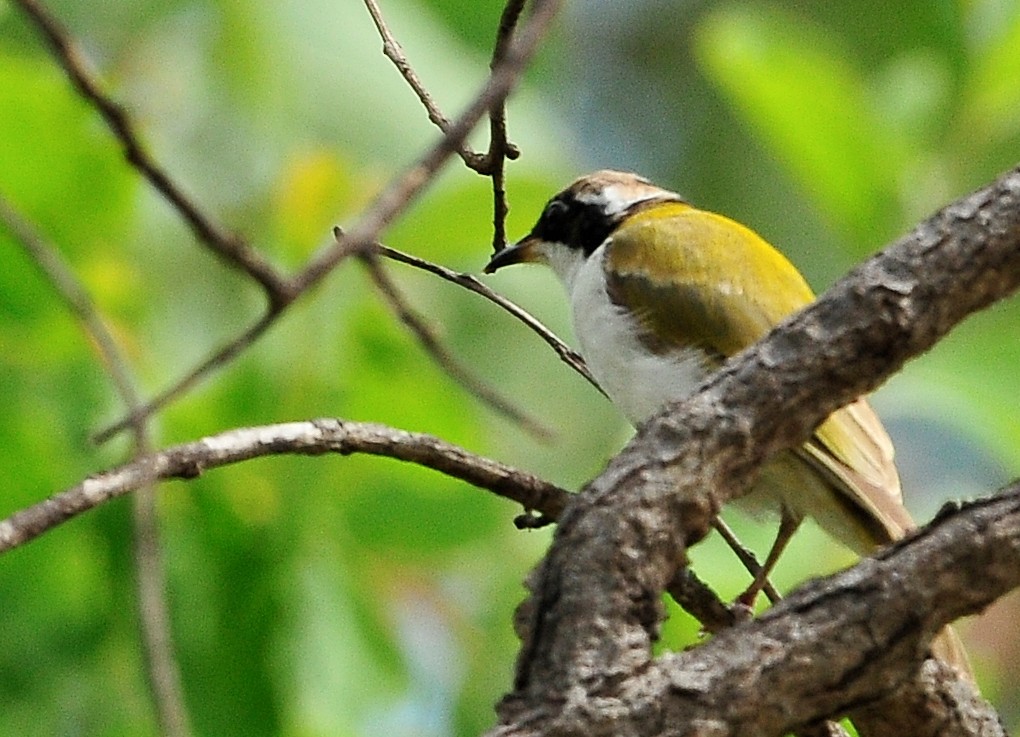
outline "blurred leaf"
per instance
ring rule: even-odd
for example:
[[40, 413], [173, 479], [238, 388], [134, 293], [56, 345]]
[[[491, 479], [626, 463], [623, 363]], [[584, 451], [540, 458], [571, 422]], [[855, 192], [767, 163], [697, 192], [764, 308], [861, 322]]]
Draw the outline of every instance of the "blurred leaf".
[[1020, 78], [1020, 13], [1014, 5], [1011, 18], [1000, 18], [996, 24], [993, 37], [977, 45], [973, 52], [974, 60], [962, 103], [962, 122], [968, 139], [988, 146], [990, 138], [997, 140], [1020, 131], [1020, 86], [1015, 81]]
[[905, 151], [873, 112], [864, 78], [849, 62], [850, 53], [804, 19], [750, 7], [734, 6], [705, 15], [696, 37], [696, 52], [705, 72], [728, 95], [754, 131], [766, 141], [832, 218], [865, 242], [877, 242], [888, 236], [895, 216], [896, 173], [905, 162]]
[[23, 208], [27, 216], [44, 224], [50, 236], [73, 253], [86, 253], [99, 237], [110, 238], [125, 233], [130, 198], [135, 190], [135, 177], [122, 162], [116, 144], [96, 115], [71, 90], [67, 81], [51, 62], [0, 54], [0, 137], [0, 182], [6, 195]]

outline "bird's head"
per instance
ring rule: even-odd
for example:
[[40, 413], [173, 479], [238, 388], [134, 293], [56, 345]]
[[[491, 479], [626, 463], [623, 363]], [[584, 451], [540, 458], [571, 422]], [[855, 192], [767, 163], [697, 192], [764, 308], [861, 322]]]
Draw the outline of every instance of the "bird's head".
[[549, 264], [566, 283], [581, 264], [604, 243], [618, 225], [635, 213], [659, 203], [685, 201], [678, 194], [664, 189], [633, 173], [601, 170], [577, 179], [549, 201], [532, 230], [518, 242], [496, 254], [485, 267], [486, 274], [513, 264], [535, 262]]

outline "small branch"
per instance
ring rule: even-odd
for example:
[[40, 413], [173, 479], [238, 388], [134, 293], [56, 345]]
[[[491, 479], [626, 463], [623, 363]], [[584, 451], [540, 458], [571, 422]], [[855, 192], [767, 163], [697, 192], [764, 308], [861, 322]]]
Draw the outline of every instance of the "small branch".
[[[542, 37], [555, 15], [561, 0], [538, 0], [536, 10], [517, 43], [512, 45], [503, 61], [493, 72], [465, 113], [451, 125], [449, 132], [412, 167], [388, 186], [351, 232], [343, 240], [326, 249], [309, 263], [306, 268], [283, 286], [280, 301], [272, 303], [264, 316], [244, 333], [231, 341], [135, 413], [103, 429], [95, 435], [95, 442], [103, 443], [129, 426], [133, 417], [147, 417], [162, 408], [231, 360], [259, 338], [286, 308], [315, 285], [342, 261], [353, 253], [371, 248], [379, 232], [407, 207], [415, 195], [429, 183], [452, 152], [457, 149], [486, 110], [498, 99], [505, 99], [518, 80], [528, 60], [533, 56]], [[32, 5], [35, 0], [17, 0]]]
[[377, 289], [391, 310], [404, 325], [412, 332], [419, 344], [451, 378], [487, 406], [506, 417], [539, 440], [549, 440], [555, 435], [552, 430], [516, 407], [513, 403], [488, 386], [458, 362], [445, 347], [423, 316], [411, 307], [381, 266], [373, 253], [366, 253], [360, 257]]
[[133, 423], [147, 418], [184, 394], [216, 371], [224, 367], [260, 338], [276, 320], [282, 312], [270, 309], [256, 322], [244, 332], [226, 343], [214, 352], [182, 378], [145, 404], [132, 411], [126, 416], [102, 429], [93, 436], [93, 443], [102, 444], [130, 427]]
[[456, 152], [477, 123], [493, 106], [507, 97], [518, 82], [525, 66], [537, 50], [539, 44], [559, 8], [561, 0], [536, 0], [532, 15], [466, 111], [452, 123], [446, 134], [409, 169], [382, 192], [356, 225], [348, 232], [343, 243], [337, 243], [326, 249], [293, 279], [290, 286], [297, 293], [317, 283], [350, 253], [371, 249], [382, 231], [399, 213], [403, 211], [433, 178], [452, 153]]
[[[491, 177], [493, 193], [493, 251], [497, 252], [506, 247], [505, 219], [509, 211], [505, 188], [505, 159], [513, 160], [519, 157], [519, 149], [509, 142], [507, 132], [505, 99], [499, 101], [490, 110], [490, 145], [483, 162], [485, 172]], [[491, 64], [492, 69], [501, 63], [507, 52], [526, 0], [508, 0], [501, 17]]]
[[78, 93], [95, 108], [122, 146], [127, 160], [178, 212], [189, 225], [197, 239], [226, 262], [241, 269], [261, 285], [272, 305], [280, 305], [294, 298], [288, 291], [286, 282], [261, 255], [239, 236], [229, 233], [217, 224], [190, 199], [168, 174], [145, 150], [131, 120], [123, 108], [104, 92], [96, 77], [90, 72], [84, 57], [68, 33], [38, 0], [14, 0], [40, 31]]
[[679, 606], [697, 619], [705, 632], [714, 634], [737, 625], [738, 621], [732, 608], [723, 603], [716, 593], [689, 568], [685, 567], [679, 570], [667, 586], [666, 589]]
[[168, 588], [155, 491], [151, 484], [145, 484], [133, 496], [132, 505], [134, 528], [135, 567], [137, 582], [139, 619], [148, 679], [162, 733], [166, 737], [188, 737], [192, 734], [190, 716], [186, 707], [180, 669], [176, 656], [172, 633], [170, 611], [167, 599]]
[[525, 324], [555, 351], [562, 361], [579, 374], [601, 393], [605, 396], [604, 392], [589, 372], [582, 357], [525, 310], [496, 292], [472, 275], [453, 271], [445, 267], [381, 244], [375, 244], [375, 250], [382, 256], [430, 273], [479, 295], [495, 304]]
[[559, 487], [495, 461], [474, 454], [460, 447], [427, 434], [408, 432], [377, 424], [350, 422], [337, 419], [321, 419], [309, 421], [236, 429], [147, 455], [112, 470], [97, 474], [70, 488], [0, 521], [0, 554], [26, 543], [67, 520], [152, 482], [178, 478], [195, 478], [206, 470], [259, 457], [283, 454], [317, 455], [327, 453], [349, 454], [360, 453], [393, 458], [433, 469], [521, 504], [525, 508], [556, 519], [562, 513], [570, 494]]
[[[166, 593], [167, 589], [153, 489], [147, 484], [133, 498], [135, 554], [134, 559], [137, 578], [140, 629], [152, 698], [165, 737], [187, 737], [191, 734], [190, 719], [184, 700], [179, 669], [172, 642]], [[0, 217], [73, 315], [77, 318], [92, 341], [117, 392], [130, 410], [136, 410], [141, 402], [135, 383], [115, 339], [100, 316], [90, 295], [54, 247], [0, 195]], [[140, 418], [132, 422], [136, 454], [144, 454], [151, 448], [146, 422]]]
[[[394, 65], [413, 91], [426, 110], [429, 119], [444, 135], [449, 129], [452, 123], [441, 111], [434, 99], [425, 87], [405, 55], [401, 46], [386, 23], [376, 0], [363, 0], [383, 42], [383, 53]], [[455, 150], [468, 167], [476, 170], [477, 162], [483, 158], [482, 154], [472, 151], [463, 141]]]
[[[730, 527], [717, 515], [713, 522], [713, 527], [719, 534], [753, 578], [760, 574], [762, 569], [753, 552], [742, 543]], [[767, 578], [762, 589], [771, 603], [776, 604], [782, 598]]]
[[130, 405], [131, 398], [137, 398], [137, 390], [113, 337], [101, 319], [89, 294], [61, 258], [57, 249], [45, 241], [33, 226], [18, 213], [4, 196], [0, 193], [0, 219], [7, 227], [18, 243], [47, 279], [68, 310], [77, 318], [94, 341], [102, 361], [118, 394]]

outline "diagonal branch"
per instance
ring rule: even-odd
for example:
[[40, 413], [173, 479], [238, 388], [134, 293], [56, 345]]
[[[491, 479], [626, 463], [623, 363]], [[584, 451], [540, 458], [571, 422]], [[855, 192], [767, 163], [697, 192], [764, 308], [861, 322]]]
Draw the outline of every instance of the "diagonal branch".
[[[449, 129], [452, 123], [439, 108], [433, 97], [426, 88], [404, 53], [402, 48], [384, 19], [380, 8], [376, 0], [363, 0], [383, 43], [383, 53], [394, 65], [423, 105], [430, 121], [445, 134]], [[468, 167], [474, 168], [482, 155], [471, 150], [464, 141], [455, 150]]]
[[[615, 682], [603, 683], [598, 700], [605, 708], [595, 709], [579, 694], [528, 703], [528, 716], [492, 731], [491, 735], [657, 735], [697, 734], [742, 737], [785, 734], [803, 724], [849, 714], [859, 728], [866, 723], [874, 733], [920, 737], [1005, 736], [995, 714], [968, 683], [956, 681], [942, 699], [925, 700], [925, 695], [948, 676], [936, 660], [923, 661], [929, 639], [949, 621], [978, 611], [1020, 584], [1020, 483], [1005, 492], [943, 516], [926, 529], [846, 571], [808, 583], [759, 618], [728, 630], [696, 649], [665, 655]], [[514, 698], [502, 704], [504, 714], [523, 714], [524, 706]]]
[[[463, 141], [455, 150], [467, 166], [478, 173], [491, 178], [493, 191], [493, 251], [501, 250], [506, 245], [505, 220], [509, 209], [505, 188], [505, 161], [518, 159], [520, 150], [507, 140], [505, 98], [495, 101], [489, 111], [490, 125], [490, 141], [488, 151], [484, 154], [473, 151]], [[442, 112], [416, 73], [384, 19], [376, 0], [363, 0], [383, 42], [383, 52], [393, 63], [425, 108], [430, 121], [446, 134], [453, 124]], [[501, 15], [490, 66], [494, 70], [505, 59], [526, 0], [508, 0]]]
[[[461, 145], [475, 125], [496, 100], [505, 99], [513, 89], [558, 10], [561, 0], [537, 0], [534, 13], [516, 41], [510, 47], [500, 64], [496, 66], [468, 109], [452, 124], [448, 132], [413, 166], [388, 186], [350, 232], [343, 239], [326, 248], [299, 273], [287, 282], [282, 293], [286, 298], [270, 306], [266, 313], [244, 333], [230, 341], [139, 410], [101, 430], [95, 436], [96, 442], [105, 442], [128, 427], [134, 417], [145, 417], [164, 407], [232, 360], [260, 337], [294, 301], [311, 289], [345, 259], [354, 253], [371, 248], [379, 233], [409, 206], [414, 197], [429, 184], [450, 155]], [[19, 0], [33, 5], [34, 0]]]
[[365, 266], [373, 283], [387, 304], [397, 317], [413, 334], [422, 348], [452, 379], [487, 406], [504, 416], [538, 439], [549, 440], [554, 436], [554, 431], [516, 407], [510, 400], [502, 396], [467, 369], [448, 351], [425, 318], [410, 305], [379, 263], [374, 253], [365, 253], [359, 259]]
[[123, 108], [107, 94], [91, 71], [76, 44], [64, 28], [45, 8], [39, 0], [13, 0], [38, 28], [77, 91], [99, 113], [122, 146], [127, 160], [178, 212], [192, 230], [196, 238], [225, 261], [241, 269], [261, 285], [272, 305], [280, 305], [292, 300], [285, 281], [258, 251], [254, 249], [238, 235], [230, 233], [220, 226], [195, 203], [145, 149], [131, 120]]
[[[505, 163], [507, 159], [516, 160], [520, 154], [519, 149], [508, 141], [505, 99], [501, 99], [489, 111], [490, 125], [490, 143], [488, 151], [484, 158], [484, 168], [480, 169], [491, 177], [493, 194], [493, 251], [497, 252], [506, 246], [505, 220], [509, 210], [505, 188]], [[526, 0], [508, 0], [501, 17], [491, 63], [493, 67], [501, 63], [507, 53]]]
[[130, 427], [135, 423], [151, 416], [192, 389], [213, 373], [227, 365], [254, 343], [275, 323], [280, 312], [270, 309], [242, 333], [226, 342], [174, 384], [167, 388], [143, 405], [131, 410], [127, 415], [97, 432], [92, 439], [97, 444], [104, 443]]
[[381, 244], [376, 244], [376, 251], [382, 256], [430, 273], [475, 293], [496, 304], [528, 327], [553, 349], [563, 362], [579, 374], [601, 393], [605, 394], [590, 373], [581, 356], [561, 340], [544, 325], [518, 305], [499, 294], [470, 274], [454, 271], [445, 267]]
[[[153, 490], [145, 484], [133, 498], [135, 553], [140, 628], [152, 696], [159, 721], [166, 737], [187, 737], [191, 734], [190, 719], [184, 700], [179, 667], [175, 656], [171, 634], [165, 571]], [[95, 306], [91, 296], [53, 246], [0, 195], [0, 218], [53, 287], [54, 291], [83, 326], [85, 333], [91, 338], [113, 384], [126, 406], [132, 411], [137, 410], [141, 401], [133, 379], [118, 345]], [[147, 453], [151, 447], [147, 424], [140, 418], [132, 422], [136, 455]]]
[[265, 456], [285, 454], [316, 455], [331, 453], [346, 455], [357, 453], [389, 457], [433, 469], [521, 504], [527, 510], [536, 510], [553, 519], [560, 515], [569, 496], [568, 492], [539, 478], [478, 455], [428, 434], [409, 432], [378, 424], [350, 422], [333, 418], [236, 429], [147, 455], [112, 470], [97, 474], [70, 488], [0, 521], [0, 554], [28, 542], [56, 526], [106, 502], [134, 491], [149, 483], [171, 479], [190, 479], [201, 475], [205, 470]]
[[452, 123], [444, 136], [401, 176], [384, 189], [369, 209], [346, 235], [342, 243], [333, 244], [317, 256], [291, 283], [292, 289], [300, 292], [317, 283], [342, 260], [353, 252], [371, 249], [383, 229], [416, 198], [466, 138], [486, 112], [508, 96], [515, 87], [560, 7], [561, 0], [536, 0], [529, 20], [508, 47], [506, 52], [468, 108]]

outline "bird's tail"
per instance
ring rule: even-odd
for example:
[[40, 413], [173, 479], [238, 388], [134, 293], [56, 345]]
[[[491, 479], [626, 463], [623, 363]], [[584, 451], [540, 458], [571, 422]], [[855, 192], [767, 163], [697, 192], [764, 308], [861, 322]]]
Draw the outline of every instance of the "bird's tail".
[[952, 627], [947, 625], [933, 640], [931, 648], [933, 656], [940, 661], [952, 667], [962, 676], [974, 684], [975, 680], [967, 653], [960, 638]]

